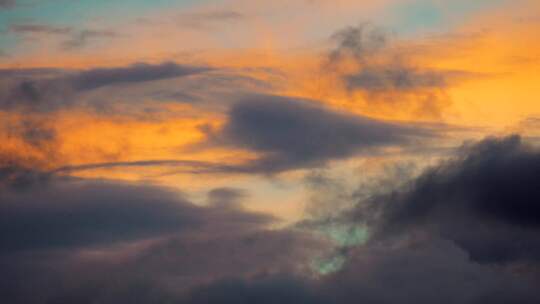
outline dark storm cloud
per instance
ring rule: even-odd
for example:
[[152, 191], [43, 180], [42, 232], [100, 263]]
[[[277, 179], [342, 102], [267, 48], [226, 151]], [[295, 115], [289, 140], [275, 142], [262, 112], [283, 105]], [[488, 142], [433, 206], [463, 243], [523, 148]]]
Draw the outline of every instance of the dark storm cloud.
[[411, 304], [416, 303], [428, 304], [433, 303], [449, 304], [454, 303], [472, 303], [477, 304], [500, 303], [534, 303], [540, 299], [534, 289], [534, 284], [524, 279], [470, 261], [466, 253], [450, 242], [433, 239], [417, 242], [413, 241], [406, 244], [393, 243], [385, 244], [373, 244], [368, 247], [355, 249], [350, 255], [346, 265], [343, 270], [330, 277], [326, 285], [336, 303], [349, 303], [353, 302], [390, 304], [395, 303]]
[[323, 165], [327, 160], [345, 158], [360, 153], [384, 147], [403, 145], [414, 140], [432, 136], [432, 132], [426, 129], [374, 120], [366, 117], [351, 115], [334, 111], [318, 106], [313, 102], [294, 98], [268, 95], [255, 95], [240, 101], [231, 108], [228, 115], [228, 121], [220, 132], [216, 134], [210, 133], [216, 143], [235, 146], [262, 153], [263, 157], [248, 166], [244, 170], [267, 172], [276, 172], [297, 168]]
[[468, 253], [473, 260], [484, 263], [510, 263], [524, 261], [540, 261], [540, 187], [537, 183], [540, 179], [540, 151], [522, 142], [518, 135], [504, 138], [491, 138], [463, 149], [459, 157], [427, 170], [406, 188], [373, 199], [371, 205], [382, 212], [382, 218], [378, 219], [382, 235], [395, 235], [402, 231], [415, 230], [430, 234], [437, 234], [454, 242]]
[[171, 62], [166, 62], [159, 64], [153, 64], [139, 63], [124, 67], [104, 68], [98, 68], [86, 70], [65, 70], [43, 69], [15, 70], [11, 69], [0, 71], [0, 107], [7, 109], [21, 109], [35, 111], [50, 111], [62, 106], [68, 106], [76, 103], [80, 94], [88, 91], [110, 86], [139, 83], [162, 80], [202, 73], [209, 71], [209, 67], [181, 65]]
[[[206, 216], [212, 217], [212, 210], [197, 207], [169, 191], [148, 187], [106, 183], [72, 181], [74, 182], [51, 183], [44, 188], [25, 189], [21, 191], [2, 193], [2, 199], [0, 221], [1, 231], [0, 235], [1, 251], [4, 253], [16, 250], [38, 250], [69, 247], [82, 247], [130, 241], [176, 233], [186, 228], [191, 228], [202, 225]], [[252, 217], [254, 221], [264, 223], [265, 218]], [[242, 220], [241, 216], [235, 217], [236, 220]]]

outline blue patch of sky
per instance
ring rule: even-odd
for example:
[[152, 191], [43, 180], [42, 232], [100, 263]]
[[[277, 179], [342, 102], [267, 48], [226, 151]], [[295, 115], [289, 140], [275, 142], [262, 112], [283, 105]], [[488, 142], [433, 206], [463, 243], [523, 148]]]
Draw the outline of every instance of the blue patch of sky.
[[389, 21], [385, 22], [400, 35], [409, 36], [419, 35], [427, 33], [445, 32], [450, 30], [457, 25], [465, 21], [474, 14], [480, 13], [484, 10], [488, 10], [509, 1], [510, 0], [459, 0], [445, 1], [423, 0], [413, 0], [404, 2], [392, 7], [387, 18]]

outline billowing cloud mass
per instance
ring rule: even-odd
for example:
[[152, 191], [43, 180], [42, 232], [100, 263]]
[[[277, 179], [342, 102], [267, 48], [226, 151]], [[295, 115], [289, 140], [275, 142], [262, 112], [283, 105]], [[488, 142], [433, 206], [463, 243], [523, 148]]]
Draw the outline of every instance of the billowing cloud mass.
[[439, 235], [452, 241], [468, 253], [472, 260], [481, 263], [490, 263], [499, 264], [536, 262], [540, 257], [538, 230], [540, 217], [536, 180], [540, 163], [540, 151], [522, 142], [518, 135], [500, 139], [493, 138], [485, 140], [476, 145], [466, 148], [459, 157], [438, 167], [427, 170], [406, 191], [393, 193], [390, 197], [378, 198], [374, 204], [383, 209], [381, 234], [393, 234], [399, 231], [414, 230], [424, 233]]
[[[232, 188], [217, 188], [208, 192], [208, 207], [195, 206], [182, 195], [170, 189], [110, 181], [82, 180], [13, 167], [2, 169], [0, 261], [10, 276], [32, 275], [25, 281], [2, 279], [0, 286], [4, 297], [12, 303], [41, 303], [41, 300], [115, 303], [139, 297], [145, 303], [168, 301], [184, 303], [346, 303], [356, 300], [379, 303], [536, 303], [539, 299], [534, 289], [539, 258], [535, 201], [538, 149], [522, 143], [518, 136], [498, 139], [492, 138], [461, 148], [455, 157], [425, 171], [404, 186], [360, 200], [353, 207], [325, 220], [326, 225], [365, 225], [372, 236], [361, 242], [338, 242], [335, 252], [326, 250], [330, 240], [322, 239], [316, 224], [267, 230], [275, 218], [242, 210], [241, 201], [249, 197], [243, 190]], [[312, 263], [323, 254], [340, 254], [346, 259], [341, 266], [322, 277]], [[342, 238], [332, 233], [356, 233], [354, 229], [329, 231], [331, 238]], [[55, 289], [41, 285], [42, 281], [59, 284]], [[43, 271], [48, 267], [55, 267], [55, 272]], [[117, 269], [112, 277], [107, 269]], [[73, 271], [85, 273], [74, 277]]]
[[352, 304], [540, 304], [540, 108], [539, 103], [540, 5], [535, 1], [409, 1], [291, 0], [261, 1], [228, 0], [216, 1], [72, 1], [0, 0], [0, 304]]

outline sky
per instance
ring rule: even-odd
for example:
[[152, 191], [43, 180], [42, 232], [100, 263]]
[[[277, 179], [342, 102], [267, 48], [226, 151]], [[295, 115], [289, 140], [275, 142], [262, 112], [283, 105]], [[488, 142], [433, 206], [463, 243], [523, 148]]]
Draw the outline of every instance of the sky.
[[540, 303], [540, 129], [540, 2], [533, 0], [276, 0], [272, 1], [244, 0], [0, 0], [0, 271], [0, 302], [17, 304], [74, 303], [268, 304], [401, 303], [429, 304]]

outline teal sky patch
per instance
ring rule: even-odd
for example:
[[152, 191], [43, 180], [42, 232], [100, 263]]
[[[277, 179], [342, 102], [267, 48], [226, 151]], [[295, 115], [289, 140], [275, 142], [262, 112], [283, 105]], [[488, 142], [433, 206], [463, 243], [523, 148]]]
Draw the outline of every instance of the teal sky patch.
[[454, 25], [461, 23], [476, 13], [496, 7], [508, 1], [509, 0], [477, 0], [473, 1], [469, 0], [438, 1], [430, 0], [413, 0], [411, 1], [405, 1], [391, 8], [389, 18], [391, 20], [390, 25], [398, 34], [411, 35], [422, 34], [428, 32], [442, 32], [451, 30]]
[[330, 239], [335, 244], [335, 248], [330, 255], [316, 258], [311, 262], [311, 267], [315, 273], [322, 275], [330, 274], [338, 271], [342, 268], [346, 261], [347, 257], [345, 253], [347, 249], [365, 244], [369, 238], [369, 229], [364, 225], [353, 223], [349, 223], [329, 222], [328, 224], [324, 224], [316, 228], [315, 231]]

